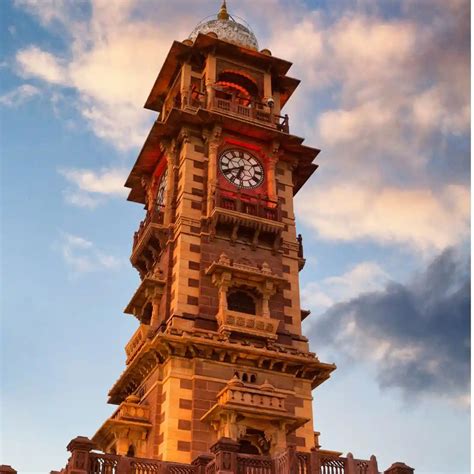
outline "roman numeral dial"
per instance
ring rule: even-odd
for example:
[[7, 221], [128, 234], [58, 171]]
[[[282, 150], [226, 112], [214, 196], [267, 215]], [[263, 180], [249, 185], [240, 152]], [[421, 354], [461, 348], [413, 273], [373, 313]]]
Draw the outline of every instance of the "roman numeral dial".
[[160, 207], [164, 207], [166, 203], [167, 176], [168, 170], [166, 167], [165, 170], [161, 178], [159, 183], [158, 188], [156, 199], [157, 205]]
[[227, 180], [238, 188], [250, 189], [258, 187], [263, 183], [264, 177], [264, 170], [260, 161], [254, 156], [247, 151], [236, 149], [230, 149], [225, 151], [220, 155], [219, 162], [220, 171]]

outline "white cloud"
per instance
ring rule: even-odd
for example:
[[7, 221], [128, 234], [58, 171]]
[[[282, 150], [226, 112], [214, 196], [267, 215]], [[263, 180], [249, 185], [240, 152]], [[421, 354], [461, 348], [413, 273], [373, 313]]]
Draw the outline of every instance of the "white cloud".
[[107, 197], [122, 197], [127, 195], [127, 190], [124, 185], [127, 175], [127, 170], [110, 168], [96, 171], [85, 169], [62, 169], [58, 171], [73, 187], [65, 191], [65, 198], [68, 203], [80, 207], [94, 208]]
[[64, 20], [67, 13], [67, 9], [74, 1], [84, 4], [86, 3], [82, 0], [14, 0], [15, 6], [23, 8], [38, 17], [42, 24], [47, 25], [56, 20]]
[[36, 87], [29, 84], [24, 84], [9, 92], [4, 94], [0, 96], [0, 104], [9, 107], [17, 107], [32, 99], [40, 94], [40, 90]]
[[[91, 16], [85, 16], [80, 10], [80, 5], [64, 0], [48, 0], [41, 2], [30, 0], [17, 0], [16, 4], [38, 17], [41, 23], [47, 26], [54, 20], [63, 26], [66, 34], [70, 36], [69, 43], [72, 47], [61, 57], [32, 44], [16, 53], [17, 70], [23, 77], [34, 77], [54, 86], [70, 87], [78, 94], [73, 103], [93, 132], [120, 150], [126, 150], [142, 145], [153, 115], [142, 108], [168, 49], [176, 36], [185, 38], [189, 32], [186, 17], [181, 14], [158, 26], [148, 17], [140, 19], [134, 10], [147, 2], [135, 0], [123, 0], [116, 2], [94, 0], [90, 1]], [[158, 10], [168, 8], [165, 4], [153, 5], [154, 14], [159, 14]]]
[[345, 301], [357, 296], [362, 293], [373, 291], [381, 288], [385, 285], [389, 278], [388, 274], [375, 262], [367, 261], [355, 265], [342, 275], [328, 277], [318, 282], [310, 282], [301, 289], [302, 306], [309, 309], [314, 313], [322, 312], [340, 301]]
[[[468, 188], [460, 185], [447, 185], [439, 188], [436, 193], [424, 188], [403, 189], [405, 188], [360, 186], [352, 185], [336, 185], [323, 189], [308, 190], [305, 196], [310, 195], [309, 199], [300, 199], [298, 204], [299, 218], [310, 226], [316, 229], [320, 237], [325, 239], [346, 241], [367, 240], [383, 244], [405, 245], [424, 252], [439, 250], [462, 241], [467, 238], [469, 230], [470, 206], [470, 194]], [[330, 202], [330, 206], [314, 206], [313, 202]]]
[[31, 46], [19, 51], [16, 56], [16, 61], [20, 74], [25, 77], [33, 77], [38, 78], [48, 83], [67, 85], [68, 81], [68, 75], [67, 71], [56, 56], [35, 46]]
[[115, 256], [109, 255], [96, 248], [92, 242], [82, 237], [67, 233], [63, 233], [59, 247], [63, 258], [66, 264], [72, 271], [75, 274], [87, 273], [104, 270], [113, 270], [122, 266], [124, 262]]

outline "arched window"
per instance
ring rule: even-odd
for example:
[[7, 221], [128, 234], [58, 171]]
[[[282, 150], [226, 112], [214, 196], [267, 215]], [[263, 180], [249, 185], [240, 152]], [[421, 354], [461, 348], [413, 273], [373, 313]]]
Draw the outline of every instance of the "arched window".
[[229, 310], [249, 314], [256, 315], [256, 304], [254, 299], [247, 291], [238, 290], [229, 293], [227, 297], [227, 305]]
[[145, 307], [143, 311], [143, 313], [141, 321], [144, 324], [149, 325], [151, 321], [152, 314], [153, 308], [152, 304], [149, 301]]
[[127, 457], [134, 457], [135, 455], [135, 449], [133, 445], [134, 444], [130, 445], [128, 450], [127, 453]]

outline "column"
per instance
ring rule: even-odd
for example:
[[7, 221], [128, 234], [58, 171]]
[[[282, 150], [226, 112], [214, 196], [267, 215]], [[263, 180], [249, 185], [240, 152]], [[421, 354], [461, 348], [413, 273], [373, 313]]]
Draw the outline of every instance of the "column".
[[208, 178], [208, 185], [207, 208], [208, 216], [212, 210], [214, 206], [214, 198], [217, 185], [217, 168], [218, 150], [220, 146], [222, 141], [221, 137], [222, 127], [216, 126], [213, 130], [209, 139], [209, 147]]

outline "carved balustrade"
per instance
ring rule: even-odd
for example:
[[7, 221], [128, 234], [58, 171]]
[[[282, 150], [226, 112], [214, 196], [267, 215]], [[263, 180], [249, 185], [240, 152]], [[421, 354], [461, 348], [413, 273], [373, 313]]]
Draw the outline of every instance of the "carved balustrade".
[[271, 108], [267, 105], [261, 102], [255, 101], [250, 101], [247, 105], [243, 105], [239, 97], [237, 97], [233, 100], [215, 97], [210, 106], [211, 109], [227, 114], [250, 120], [274, 127], [285, 133], [289, 133], [289, 118], [287, 115], [283, 116], [274, 114]]
[[236, 96], [231, 99], [216, 96], [216, 92], [214, 89], [212, 99], [207, 93], [199, 91], [194, 85], [182, 96], [178, 90], [168, 96], [163, 106], [160, 118], [164, 123], [173, 109], [178, 109], [194, 111], [201, 108], [234, 116], [275, 128], [284, 133], [289, 133], [289, 117], [285, 114], [284, 116], [275, 114], [273, 110], [268, 104], [255, 100], [250, 101], [246, 98]]
[[278, 222], [281, 222], [281, 206], [279, 201], [275, 201], [262, 197], [239, 192], [236, 193], [227, 191], [221, 188], [217, 188], [215, 195], [215, 207], [237, 212]]
[[126, 364], [128, 365], [133, 359], [139, 351], [145, 342], [149, 331], [149, 326], [142, 324], [137, 329], [125, 347], [126, 357], [127, 355]]
[[145, 233], [148, 228], [150, 224], [154, 224], [163, 225], [164, 221], [164, 213], [162, 207], [159, 207], [147, 212], [145, 219], [141, 221], [137, 230], [134, 234], [133, 245], [133, 251], [136, 247]]
[[92, 452], [89, 456], [89, 467], [88, 474], [117, 474], [117, 467], [121, 459], [121, 456], [109, 454], [96, 453]]
[[240, 332], [270, 339], [276, 339], [279, 321], [267, 317], [248, 314], [221, 308], [217, 316], [217, 320], [219, 325], [219, 332], [223, 333], [234, 332]]
[[[68, 448], [72, 455], [67, 464], [60, 472], [64, 474], [379, 474], [376, 458], [373, 456], [368, 460], [355, 459], [350, 452], [346, 457], [341, 457], [338, 452], [313, 448], [310, 453], [296, 451], [295, 446], [291, 445], [274, 456], [268, 456], [239, 453], [239, 443], [228, 438], [222, 438], [211, 448], [212, 454], [199, 455], [191, 464], [186, 464], [94, 452], [94, 443], [83, 437], [77, 437], [69, 443]], [[123, 403], [117, 412], [117, 416], [126, 417], [145, 416], [134, 411], [138, 408], [147, 409], [132, 403]], [[404, 463], [394, 463], [384, 474], [413, 474], [414, 470]], [[228, 395], [240, 397], [245, 391], [232, 389]], [[249, 399], [244, 396], [245, 401], [249, 404]], [[272, 402], [279, 405], [280, 401]]]
[[278, 412], [286, 412], [285, 403], [286, 396], [280, 393], [274, 391], [274, 389], [267, 391], [261, 387], [257, 389], [241, 385], [228, 384], [218, 395], [217, 402], [220, 405], [241, 405], [247, 408], [255, 407], [261, 410], [266, 410]]
[[[123, 401], [111, 417], [111, 419], [119, 421], [131, 420], [144, 422], [148, 422], [149, 418], [150, 410], [148, 406], [128, 401]], [[130, 396], [126, 399], [129, 400]]]
[[274, 474], [274, 468], [272, 459], [270, 457], [253, 455], [239, 454], [237, 456], [237, 461], [238, 473], [245, 474]]

